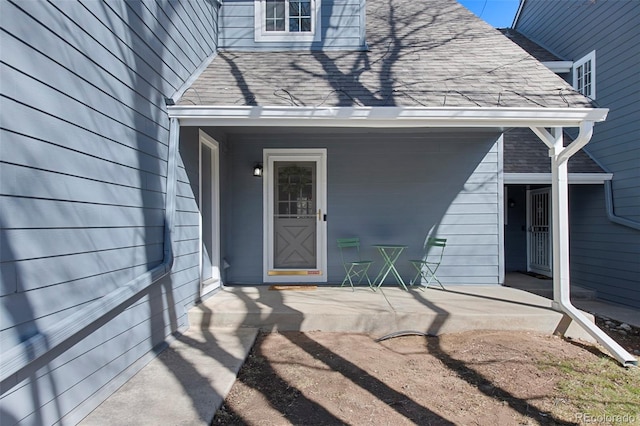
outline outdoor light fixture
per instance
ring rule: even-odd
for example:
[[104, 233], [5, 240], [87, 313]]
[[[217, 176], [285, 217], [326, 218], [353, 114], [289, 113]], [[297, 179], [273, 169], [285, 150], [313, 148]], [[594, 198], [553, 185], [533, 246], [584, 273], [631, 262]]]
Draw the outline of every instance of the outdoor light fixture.
[[254, 165], [253, 172], [253, 176], [256, 177], [262, 177], [263, 171], [263, 167], [261, 163], [257, 163]]

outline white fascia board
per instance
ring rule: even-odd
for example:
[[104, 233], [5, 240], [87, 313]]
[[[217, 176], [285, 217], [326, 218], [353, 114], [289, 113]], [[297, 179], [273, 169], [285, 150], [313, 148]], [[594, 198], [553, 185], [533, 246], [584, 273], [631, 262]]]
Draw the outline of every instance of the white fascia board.
[[518, 127], [577, 127], [584, 121], [597, 122], [605, 120], [609, 109], [597, 108], [540, 108], [472, 107], [468, 108], [454, 107], [302, 107], [280, 106], [191, 106], [168, 106], [169, 117], [179, 119], [182, 125], [191, 126], [237, 126], [330, 127], [462, 127], [497, 127], [501, 128]]
[[[522, 185], [529, 184], [533, 185], [540, 184], [551, 184], [552, 181], [552, 177], [551, 173], [504, 173], [504, 184], [515, 184]], [[602, 184], [613, 179], [613, 174], [609, 173], [568, 173], [568, 182], [571, 184]]]
[[520, 0], [520, 5], [519, 3], [518, 9], [515, 16], [511, 26], [512, 29], [516, 29], [517, 24], [519, 20], [522, 10], [526, 1], [527, 0]]
[[568, 73], [572, 71], [573, 65], [573, 61], [546, 61], [541, 63], [546, 66], [550, 70], [557, 74]]

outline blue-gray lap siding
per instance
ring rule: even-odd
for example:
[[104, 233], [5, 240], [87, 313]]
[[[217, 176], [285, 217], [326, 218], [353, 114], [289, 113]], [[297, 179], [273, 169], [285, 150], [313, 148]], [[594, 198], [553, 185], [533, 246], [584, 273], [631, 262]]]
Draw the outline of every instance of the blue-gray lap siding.
[[375, 270], [381, 266], [379, 255], [370, 245], [377, 243], [399, 243], [409, 245], [398, 264], [403, 278], [408, 279], [415, 273], [407, 259], [421, 257], [421, 249], [428, 234], [449, 238], [449, 243], [439, 276], [445, 284], [498, 284], [502, 266], [500, 258], [502, 232], [500, 226], [502, 188], [499, 183], [499, 134], [495, 132], [462, 132], [449, 129], [438, 131], [367, 130], [361, 131], [319, 130], [306, 133], [285, 128], [281, 134], [271, 131], [259, 136], [228, 134], [229, 150], [229, 180], [223, 191], [228, 193], [228, 205], [221, 208], [229, 213], [226, 222], [225, 257], [231, 267], [227, 269], [227, 283], [256, 284], [262, 282], [263, 252], [262, 180], [251, 176], [251, 166], [262, 158], [264, 148], [327, 148], [328, 242], [328, 283], [340, 283], [344, 275], [335, 241], [340, 237], [360, 236], [363, 247], [362, 255], [376, 261]]
[[604, 204], [604, 187], [600, 185], [574, 185], [571, 191], [571, 230], [570, 237], [571, 283], [597, 290], [598, 297], [615, 302], [640, 308], [640, 232], [612, 222], [608, 219]]
[[[595, 160], [613, 174], [613, 187], [615, 214], [640, 223], [640, 101], [640, 50], [636, 42], [640, 37], [640, 1], [624, 0], [597, 2], [552, 2], [541, 0], [527, 0], [520, 16], [516, 29], [564, 59], [575, 61], [596, 50], [596, 101], [598, 106], [611, 109], [606, 121], [597, 125], [592, 139], [585, 149]], [[589, 223], [588, 227], [593, 239], [584, 234], [571, 240], [571, 250], [593, 259], [609, 256], [622, 260], [605, 265], [600, 263], [575, 263], [572, 267], [572, 283], [598, 290], [599, 296], [640, 307], [637, 297], [627, 297], [640, 291], [640, 275], [638, 269], [637, 243], [640, 239], [640, 230], [613, 225], [601, 215], [602, 221]], [[604, 196], [595, 199], [604, 207]], [[601, 232], [612, 227], [616, 232]], [[635, 257], [629, 258], [628, 253], [636, 253]]]
[[317, 50], [324, 49], [345, 49], [352, 50], [364, 48], [364, 14], [365, 0], [322, 0], [321, 9], [321, 26], [322, 40], [317, 42], [255, 42], [255, 11], [254, 0], [235, 0], [223, 2], [220, 12], [220, 29], [219, 38], [220, 48], [230, 50], [271, 50], [278, 49], [282, 50], [309, 49]]
[[[215, 48], [215, 9], [211, 2], [48, 2], [0, 1], [2, 73], [0, 153], [0, 346], [6, 351], [63, 319], [162, 262], [169, 133], [164, 97], [171, 96]], [[146, 355], [186, 321], [185, 309], [198, 296], [198, 212], [188, 177], [180, 159], [178, 209], [173, 247], [176, 257], [171, 275], [126, 303], [70, 341], [12, 377], [3, 377], [0, 401], [0, 424], [52, 424], [62, 418], [71, 423], [80, 419], [128, 377]]]

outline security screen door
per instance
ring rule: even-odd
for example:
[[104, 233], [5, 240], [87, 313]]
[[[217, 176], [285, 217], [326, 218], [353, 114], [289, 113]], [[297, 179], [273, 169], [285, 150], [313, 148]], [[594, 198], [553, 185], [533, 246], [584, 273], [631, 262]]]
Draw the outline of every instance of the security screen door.
[[529, 228], [528, 238], [529, 242], [528, 255], [528, 270], [537, 273], [548, 276], [552, 276], [552, 256], [551, 233], [551, 199], [550, 195], [551, 191], [548, 187], [540, 190], [533, 190], [529, 192], [529, 212], [528, 216]]
[[275, 282], [282, 281], [286, 282], [291, 281], [311, 282], [326, 281], [326, 273], [324, 269], [326, 246], [325, 227], [326, 213], [324, 207], [325, 192], [324, 181], [324, 156], [311, 155], [303, 151], [293, 151], [290, 155], [282, 152], [275, 156], [270, 156], [267, 163], [268, 177], [268, 197], [266, 246], [267, 260], [265, 281]]

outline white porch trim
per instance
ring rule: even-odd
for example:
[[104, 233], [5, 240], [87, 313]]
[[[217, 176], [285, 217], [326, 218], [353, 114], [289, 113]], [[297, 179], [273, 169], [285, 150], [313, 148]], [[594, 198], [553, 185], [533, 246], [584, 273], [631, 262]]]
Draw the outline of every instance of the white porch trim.
[[501, 128], [524, 127], [540, 128], [549, 127], [579, 127], [583, 121], [596, 122], [605, 121], [609, 109], [595, 108], [545, 108], [461, 107], [301, 107], [279, 106], [187, 106], [168, 106], [169, 116], [180, 120], [182, 126], [256, 126], [279, 127], [374, 127], [378, 128], [423, 127], [484, 127]]
[[[521, 185], [530, 184], [534, 185], [539, 184], [546, 184], [551, 185], [552, 181], [552, 173], [504, 173], [504, 183]], [[570, 184], [603, 184], [607, 181], [611, 181], [614, 175], [610, 173], [568, 173], [568, 180]]]

